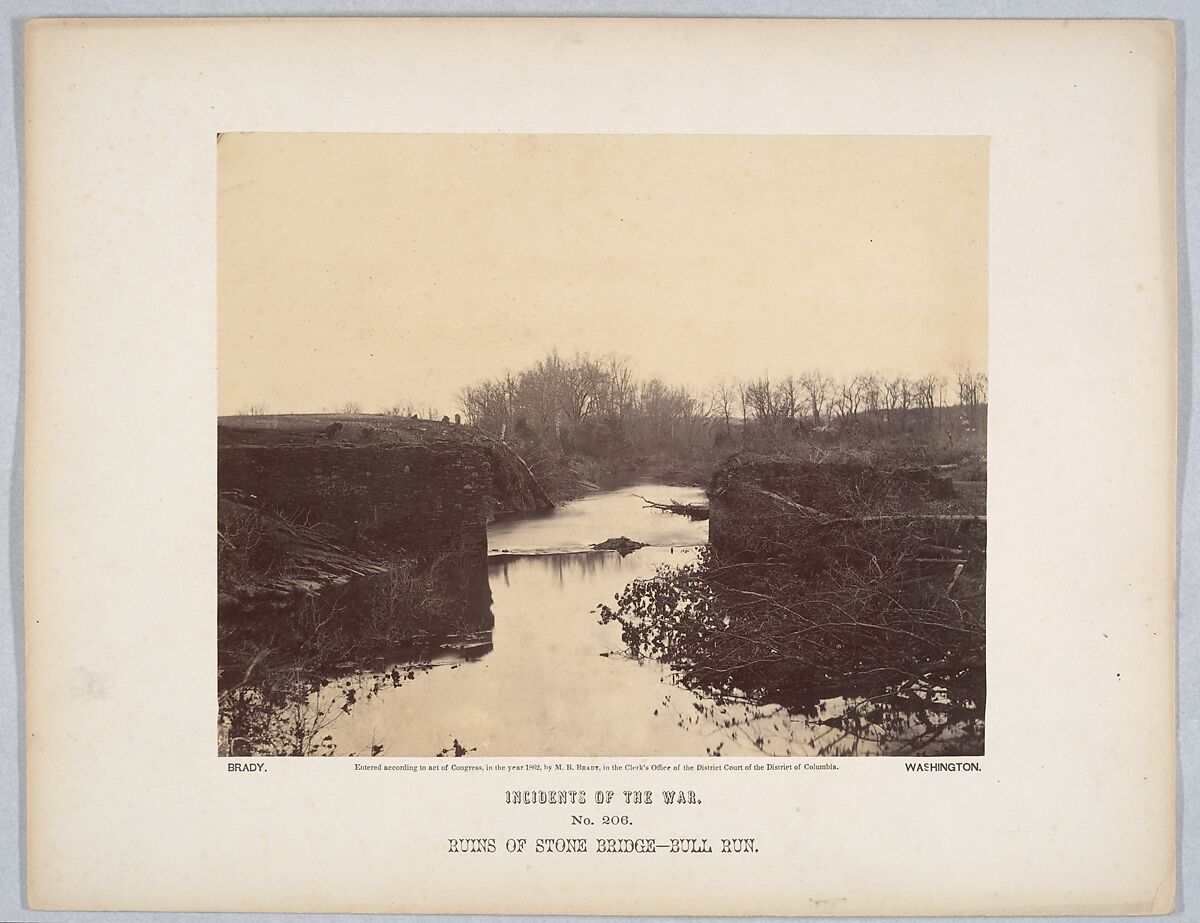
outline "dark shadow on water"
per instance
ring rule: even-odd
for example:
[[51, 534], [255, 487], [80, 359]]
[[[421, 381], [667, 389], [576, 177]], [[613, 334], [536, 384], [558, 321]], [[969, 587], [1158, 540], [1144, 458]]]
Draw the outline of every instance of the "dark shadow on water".
[[534, 554], [521, 554], [505, 553], [490, 555], [488, 561], [488, 574], [491, 579], [498, 578], [508, 583], [510, 569], [515, 563], [524, 568], [535, 567], [556, 573], [560, 578], [567, 575], [584, 577], [612, 569], [620, 569], [622, 556], [618, 552], [605, 550], [604, 551], [553, 552]]

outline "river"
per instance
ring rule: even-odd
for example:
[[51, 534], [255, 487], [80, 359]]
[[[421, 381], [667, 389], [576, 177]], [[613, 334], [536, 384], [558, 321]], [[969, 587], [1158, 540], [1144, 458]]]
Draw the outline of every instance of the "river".
[[[548, 512], [503, 520], [490, 525], [488, 571], [494, 621], [491, 643], [437, 659], [398, 685], [370, 683], [374, 674], [358, 674], [359, 684], [373, 688], [327, 728], [336, 754], [430, 756], [456, 750], [471, 756], [840, 756], [902, 752], [904, 738], [929, 731], [917, 716], [889, 716], [848, 729], [826, 723], [846, 711], [846, 699], [827, 699], [805, 714], [791, 714], [780, 705], [714, 701], [679, 686], [666, 665], [626, 658], [618, 624], [601, 624], [595, 611], [634, 580], [653, 576], [660, 566], [689, 563], [707, 541], [708, 523], [647, 508], [641, 497], [658, 502], [704, 503], [702, 489], [642, 483], [594, 493]], [[591, 550], [590, 545], [623, 535], [647, 545], [629, 554]], [[948, 743], [956, 736], [952, 730], [936, 735]]]

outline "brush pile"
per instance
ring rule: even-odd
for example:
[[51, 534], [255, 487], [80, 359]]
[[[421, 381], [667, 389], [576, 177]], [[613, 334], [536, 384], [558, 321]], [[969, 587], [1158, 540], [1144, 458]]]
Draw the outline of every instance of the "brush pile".
[[984, 692], [986, 517], [955, 496], [953, 482], [925, 469], [885, 470], [867, 465], [807, 463], [789, 459], [735, 458], [718, 471], [711, 486], [711, 546], [696, 564], [663, 570], [654, 578], [634, 582], [617, 598], [616, 608], [602, 607], [602, 620], [619, 622], [631, 655], [666, 660], [687, 685], [715, 694], [804, 706], [826, 697], [918, 694], [945, 709], [982, 709]]

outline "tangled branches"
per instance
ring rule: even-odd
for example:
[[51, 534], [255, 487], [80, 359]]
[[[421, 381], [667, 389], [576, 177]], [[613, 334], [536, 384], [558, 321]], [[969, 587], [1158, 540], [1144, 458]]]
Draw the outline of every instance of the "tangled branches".
[[[362, 700], [372, 698], [383, 688], [400, 686], [428, 668], [429, 640], [440, 636], [467, 635], [477, 628], [463, 602], [463, 588], [452, 556], [419, 561], [396, 558], [387, 573], [346, 586], [341, 593], [308, 594], [283, 609], [266, 614], [228, 612], [218, 621], [218, 660], [219, 752], [223, 755], [334, 755], [335, 749], [330, 727]], [[361, 666], [400, 663], [367, 674]], [[372, 744], [370, 755], [378, 755], [383, 745]]]
[[932, 505], [911, 516], [898, 510], [894, 495], [881, 495], [869, 504], [845, 493], [857, 487], [843, 479], [840, 496], [822, 512], [770, 490], [774, 501], [725, 515], [722, 541], [703, 553], [696, 564], [661, 569], [655, 577], [630, 584], [611, 607], [601, 607], [601, 621], [619, 623], [630, 656], [666, 661], [686, 685], [716, 697], [742, 695], [804, 709], [820, 698], [850, 696], [895, 702], [906, 698], [929, 708], [966, 713], [981, 713], [985, 694], [984, 673], [986, 526], [985, 518]]

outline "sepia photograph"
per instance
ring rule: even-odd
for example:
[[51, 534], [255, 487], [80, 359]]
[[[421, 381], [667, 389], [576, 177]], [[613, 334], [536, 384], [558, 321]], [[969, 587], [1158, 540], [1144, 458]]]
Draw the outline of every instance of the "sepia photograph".
[[988, 368], [988, 139], [974, 136], [245, 133], [217, 136], [217, 743], [221, 756], [481, 757], [562, 756], [826, 757], [983, 755], [985, 742]]
[[[619, 16], [41, 20], [25, 28], [23, 619], [18, 622], [21, 862], [23, 907], [65, 911], [637, 916], [931, 916], [1167, 913], [1175, 906], [1180, 852], [1180, 561], [1186, 305], [1180, 305], [1180, 24], [1169, 21], [658, 18]], [[935, 830], [947, 844], [932, 880], [924, 844]], [[1079, 703], [1067, 721], [1050, 717], [1055, 703]]]

